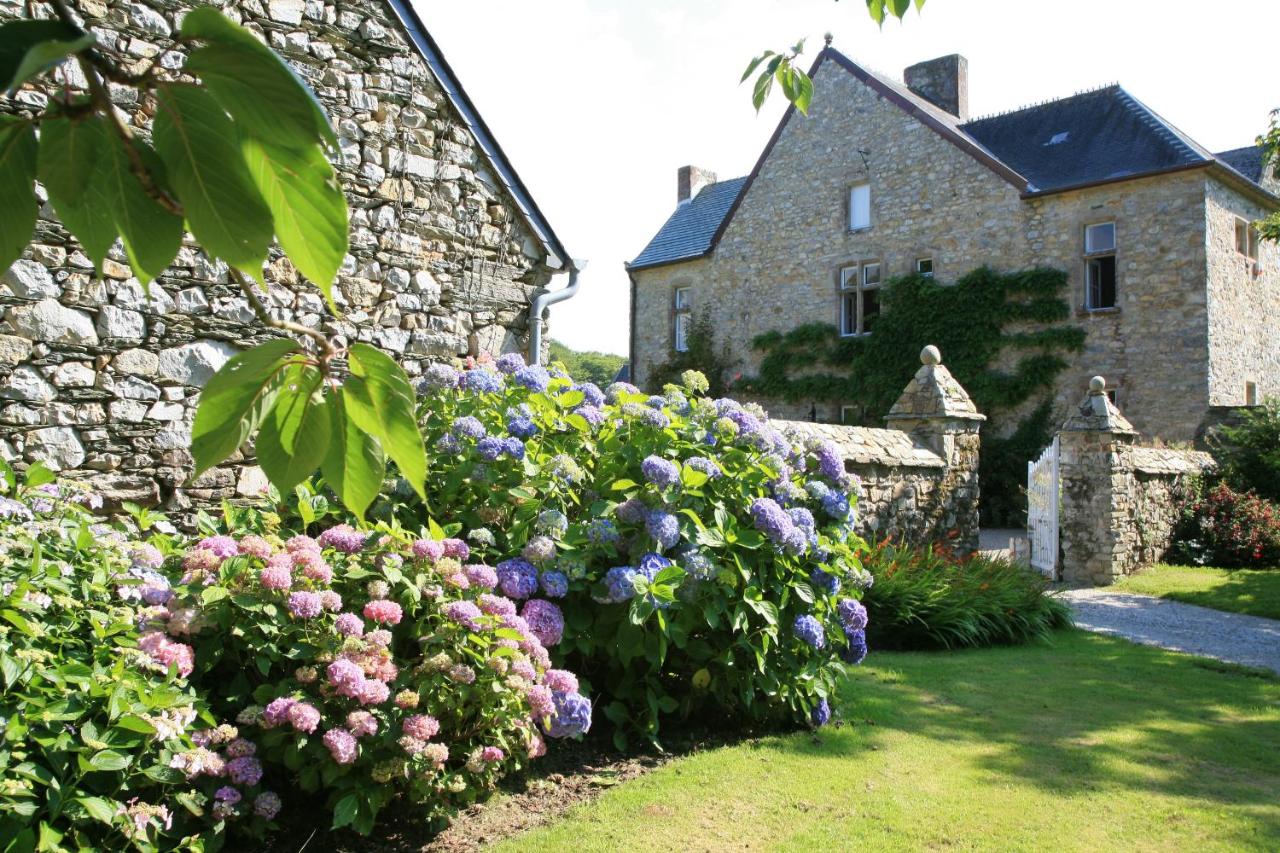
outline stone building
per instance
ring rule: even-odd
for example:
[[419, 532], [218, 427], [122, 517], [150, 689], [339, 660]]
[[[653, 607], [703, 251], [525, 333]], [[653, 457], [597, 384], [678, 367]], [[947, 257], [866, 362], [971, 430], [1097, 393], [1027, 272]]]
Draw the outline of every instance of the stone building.
[[[1193, 440], [1216, 407], [1248, 405], [1280, 391], [1280, 249], [1259, 242], [1250, 224], [1280, 205], [1275, 180], [1263, 174], [1260, 148], [1210, 153], [1117, 85], [979, 120], [968, 117], [967, 62], [955, 54], [907, 68], [904, 85], [869, 71], [828, 46], [813, 65], [814, 97], [808, 118], [789, 109], [749, 176], [723, 181], [702, 168], [680, 169], [677, 209], [628, 268], [632, 283], [631, 370], [640, 384], [685, 341], [693, 316], [707, 311], [717, 335], [745, 375], [755, 373], [762, 355], [750, 346], [756, 336], [812, 323], [835, 324], [843, 335], [871, 334], [885, 281], [916, 271], [947, 283], [984, 264], [1005, 272], [1040, 265], [1067, 271], [1072, 320], [1087, 331], [1083, 352], [1072, 354], [1054, 389], [1055, 421], [1066, 416], [1092, 373], [1105, 372], [1121, 405], [1143, 434], [1167, 440]], [[763, 401], [776, 416], [840, 420], [841, 403]]]
[[[236, 0], [213, 4], [260, 35], [314, 88], [337, 133], [341, 150], [336, 163], [351, 213], [350, 249], [333, 291], [342, 317], [328, 315], [318, 289], [302, 280], [278, 250], [269, 258], [267, 305], [274, 314], [353, 341], [368, 341], [395, 355], [412, 377], [431, 359], [528, 349], [532, 307], [544, 308], [552, 276], [571, 269], [570, 258], [407, 0]], [[236, 351], [269, 338], [220, 262], [212, 262], [189, 242], [167, 273], [145, 294], [117, 243], [100, 281], [93, 277], [92, 264], [45, 206], [31, 250], [1, 277], [0, 288], [0, 455], [20, 463], [40, 459], [89, 482], [110, 499], [163, 504], [171, 509], [259, 491], [264, 483], [260, 470], [240, 459], [188, 485], [190, 429], [201, 385]], [[153, 62], [174, 69], [180, 57], [164, 51], [190, 3], [167, 0], [145, 3], [80, 0], [72, 5], [103, 46], [137, 71]], [[119, 89], [112, 99], [145, 132], [148, 107], [131, 90]], [[42, 108], [45, 96], [29, 88], [0, 99], [0, 112]], [[0, 22], [24, 16], [23, 0], [0, 0]], [[75, 83], [76, 69], [69, 63], [59, 72]]]

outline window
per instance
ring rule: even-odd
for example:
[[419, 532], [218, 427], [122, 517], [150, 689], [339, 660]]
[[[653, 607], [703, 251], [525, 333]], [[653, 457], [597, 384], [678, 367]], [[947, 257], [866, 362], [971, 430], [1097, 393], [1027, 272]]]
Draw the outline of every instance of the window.
[[688, 352], [689, 344], [688, 340], [691, 321], [692, 295], [692, 287], [677, 287], [674, 292], [674, 324], [673, 345], [676, 352]]
[[934, 271], [932, 258], [927, 257], [916, 259], [916, 273], [924, 277], [933, 277]]
[[1085, 308], [1091, 311], [1117, 308], [1115, 222], [1109, 222], [1085, 226]]
[[1258, 401], [1257, 386], [1256, 382], [1249, 381], [1245, 383], [1245, 406], [1258, 406]]
[[849, 230], [858, 230], [871, 228], [871, 193], [869, 183], [862, 183], [853, 186], [850, 190], [849, 201]]
[[1242, 218], [1236, 218], [1235, 225], [1235, 231], [1236, 251], [1256, 262], [1258, 258], [1258, 232], [1250, 223]]
[[864, 407], [861, 405], [842, 405], [840, 408], [840, 423], [846, 425], [858, 425], [862, 422], [864, 414]]
[[844, 337], [869, 333], [879, 313], [881, 277], [881, 265], [879, 261], [867, 261], [841, 269], [840, 276], [841, 333]]

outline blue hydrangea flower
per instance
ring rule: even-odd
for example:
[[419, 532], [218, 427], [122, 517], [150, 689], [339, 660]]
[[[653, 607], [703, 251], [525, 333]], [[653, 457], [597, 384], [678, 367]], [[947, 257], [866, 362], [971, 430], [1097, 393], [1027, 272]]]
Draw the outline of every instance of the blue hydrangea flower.
[[504, 384], [503, 377], [499, 374], [486, 368], [475, 368], [466, 372], [463, 378], [463, 385], [467, 390], [478, 393], [495, 393], [501, 391]]
[[775, 501], [769, 498], [756, 498], [752, 503], [749, 511], [757, 529], [764, 533], [768, 538], [776, 544], [781, 544], [789, 532], [794, 529], [794, 524], [785, 510]]
[[866, 608], [857, 599], [843, 598], [837, 603], [837, 612], [840, 620], [847, 631], [852, 631], [865, 629], [868, 623], [868, 616]]
[[839, 483], [843, 482], [845, 478], [844, 460], [837, 445], [828, 439], [816, 444], [813, 451], [818, 463], [820, 473], [829, 480]]
[[524, 416], [511, 418], [507, 423], [507, 429], [510, 435], [514, 436], [521, 439], [527, 439], [538, 433], [538, 428], [534, 423], [532, 419]]
[[463, 375], [458, 370], [448, 364], [436, 363], [430, 365], [426, 370], [419, 384], [419, 390], [423, 392], [441, 389], [455, 389], [459, 384]]
[[645, 521], [647, 531], [657, 542], [660, 547], [664, 549], [674, 547], [679, 540], [680, 533], [678, 520], [676, 516], [664, 510], [653, 510], [647, 514]]
[[450, 455], [455, 455], [461, 452], [462, 446], [457, 437], [450, 433], [445, 433], [438, 438], [434, 445], [436, 450], [443, 454]]
[[531, 563], [521, 558], [514, 558], [497, 563], [496, 570], [499, 580], [499, 586], [503, 593], [510, 598], [519, 600], [529, 598], [538, 591], [538, 571]]
[[451, 426], [451, 432], [456, 436], [460, 438], [464, 437], [477, 440], [485, 436], [486, 431], [482, 423], [476, 418], [472, 416], [463, 416], [454, 420]]
[[737, 434], [742, 437], [751, 436], [760, 430], [762, 425], [759, 419], [754, 415], [744, 409], [737, 409], [727, 412], [725, 416], [737, 426]]
[[517, 383], [535, 392], [546, 392], [551, 379], [546, 369], [539, 365], [530, 365], [521, 368], [514, 373], [514, 378]]
[[700, 456], [691, 458], [685, 463], [691, 468], [703, 473], [713, 480], [724, 475], [719, 465], [709, 458]]
[[559, 454], [547, 462], [546, 470], [551, 476], [570, 484], [577, 483], [585, 476], [582, 469], [573, 458], [566, 454]]
[[558, 571], [544, 571], [539, 579], [543, 593], [549, 598], [562, 598], [566, 596], [568, 591], [568, 579], [566, 575]]
[[827, 515], [837, 520], [842, 520], [848, 518], [851, 511], [851, 507], [848, 497], [842, 492], [835, 490], [829, 490], [821, 499], [823, 510]]
[[583, 405], [573, 410], [573, 413], [582, 417], [592, 426], [599, 426], [607, 419], [603, 411], [593, 405]]
[[643, 555], [638, 565], [638, 571], [648, 579], [652, 581], [661, 570], [671, 566], [673, 561], [656, 553], [650, 552]]
[[503, 451], [513, 458], [519, 460], [524, 458], [526, 449], [524, 443], [518, 438], [513, 436], [502, 441], [503, 447]]
[[615, 513], [619, 520], [625, 523], [638, 523], [645, 520], [648, 513], [648, 509], [642, 501], [636, 497], [632, 497], [616, 506]]
[[825, 647], [826, 642], [824, 627], [813, 615], [805, 614], [796, 618], [793, 624], [793, 634], [798, 638], [815, 649], [819, 650]]
[[597, 408], [603, 406], [605, 402], [605, 396], [598, 386], [590, 382], [576, 383], [572, 386], [572, 390], [583, 392], [585, 404]]
[[691, 577], [701, 581], [709, 580], [715, 575], [716, 571], [714, 564], [704, 553], [691, 547], [679, 555], [679, 563]]
[[595, 546], [612, 544], [618, 541], [619, 534], [615, 524], [609, 519], [597, 518], [592, 521], [586, 529], [587, 540]]
[[840, 656], [844, 662], [852, 664], [860, 664], [865, 658], [868, 652], [864, 629], [850, 630], [846, 628], [844, 632], [848, 644], [846, 648], [841, 651]]
[[564, 513], [554, 509], [549, 509], [539, 513], [535, 520], [535, 528], [538, 532], [548, 535], [557, 537], [562, 536], [568, 529], [568, 520]]
[[647, 425], [659, 429], [666, 429], [670, 424], [670, 418], [663, 412], [659, 410], [649, 408], [645, 408], [641, 414], [641, 420]]
[[515, 352], [510, 352], [500, 355], [495, 361], [495, 367], [504, 374], [513, 374], [527, 365], [521, 353]]
[[810, 722], [815, 728], [823, 726], [830, 720], [831, 714], [831, 709], [827, 699], [821, 698], [811, 711], [810, 716]]
[[810, 579], [813, 586], [826, 593], [832, 595], [838, 593], [841, 587], [840, 579], [836, 576], [820, 568], [815, 568], [810, 575]]
[[476, 452], [484, 459], [490, 461], [496, 460], [506, 449], [504, 440], [500, 438], [490, 436], [486, 436], [478, 441], [476, 445]]
[[792, 522], [798, 527], [804, 529], [807, 533], [816, 530], [816, 520], [810, 511], [803, 507], [793, 507], [789, 512]]
[[576, 692], [554, 691], [553, 696], [553, 712], [546, 722], [546, 731], [549, 736], [555, 738], [571, 737], [587, 733], [591, 727], [592, 706], [590, 700]]
[[650, 395], [644, 403], [648, 406], [660, 410], [667, 404], [666, 398], [658, 395]]
[[604, 582], [607, 588], [606, 603], [621, 603], [629, 600], [636, 595], [635, 580], [637, 576], [636, 570], [629, 566], [612, 567], [605, 575]]
[[643, 475], [647, 481], [661, 488], [667, 488], [676, 484], [680, 478], [680, 468], [671, 461], [655, 455], [650, 455], [643, 460], [641, 467]]
[[831, 488], [819, 480], [810, 480], [804, 483], [804, 488], [806, 492], [811, 498], [822, 501], [831, 493]]

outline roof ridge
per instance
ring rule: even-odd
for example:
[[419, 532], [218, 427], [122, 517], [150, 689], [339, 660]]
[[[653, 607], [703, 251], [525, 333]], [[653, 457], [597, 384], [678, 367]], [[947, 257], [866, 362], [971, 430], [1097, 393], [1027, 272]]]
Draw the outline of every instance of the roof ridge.
[[961, 124], [962, 128], [977, 123], [1007, 116], [1084, 96], [1092, 95], [1112, 89], [1123, 90], [1118, 81], [1076, 91], [1072, 94], [1043, 100], [1005, 110], [970, 118]]

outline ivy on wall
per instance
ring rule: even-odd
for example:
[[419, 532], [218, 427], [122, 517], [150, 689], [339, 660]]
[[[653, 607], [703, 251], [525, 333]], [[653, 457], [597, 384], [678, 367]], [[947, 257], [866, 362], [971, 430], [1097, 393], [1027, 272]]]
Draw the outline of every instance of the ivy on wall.
[[701, 371], [708, 379], [710, 397], [724, 397], [728, 391], [728, 373], [736, 363], [732, 358], [727, 345], [716, 346], [714, 323], [706, 312], [699, 312], [692, 319], [687, 336], [687, 349], [682, 352], [676, 352], [666, 361], [654, 367], [647, 382], [648, 388], [655, 393], [667, 383], [680, 384], [680, 374], [687, 370]]
[[[758, 375], [736, 381], [733, 392], [795, 403], [823, 402], [856, 406], [858, 423], [877, 426], [899, 396], [906, 378], [919, 368], [919, 351], [930, 343], [939, 346], [948, 369], [968, 392], [980, 411], [989, 415], [1017, 407], [1041, 395], [1044, 401], [1003, 437], [983, 433], [981, 458], [982, 510], [984, 524], [1022, 524], [1024, 504], [1020, 490], [1025, 478], [1025, 465], [1050, 439], [1052, 433], [1050, 395], [1056, 379], [1067, 364], [1062, 354], [1083, 349], [1085, 330], [1062, 322], [1070, 317], [1070, 306], [1062, 295], [1067, 279], [1065, 271], [1043, 268], [1004, 273], [985, 267], [972, 271], [949, 286], [917, 274], [889, 281], [882, 292], [882, 308], [870, 335], [843, 338], [833, 325], [809, 323], [786, 332], [770, 332], [754, 338], [753, 345], [764, 353]], [[1017, 353], [1016, 362], [1004, 353]]]

